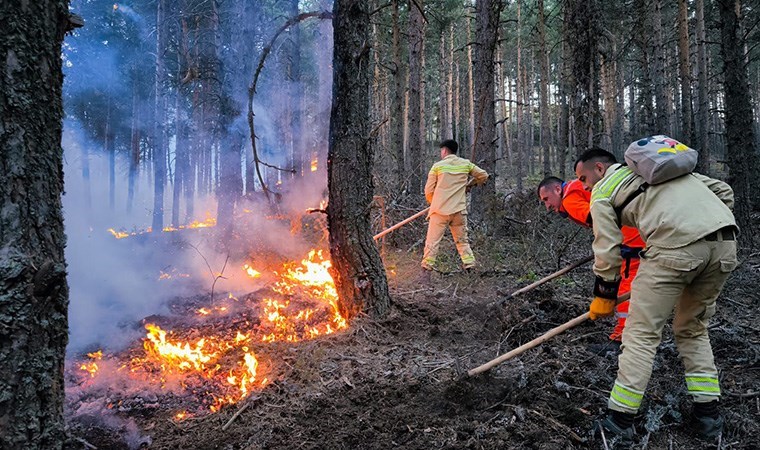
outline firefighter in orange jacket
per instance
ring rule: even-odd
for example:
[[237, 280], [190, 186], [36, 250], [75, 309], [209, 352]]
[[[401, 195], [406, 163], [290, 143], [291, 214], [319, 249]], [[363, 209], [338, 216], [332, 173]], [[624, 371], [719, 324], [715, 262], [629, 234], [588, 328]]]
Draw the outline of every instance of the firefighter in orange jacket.
[[[541, 181], [538, 188], [539, 199], [545, 204], [547, 210], [551, 210], [589, 229], [592, 225], [590, 209], [591, 192], [585, 189], [582, 183], [577, 179], [566, 182], [556, 177], [550, 176]], [[621, 284], [619, 290], [620, 296], [631, 291], [631, 281], [635, 278], [639, 265], [639, 253], [644, 250], [645, 245], [636, 228], [625, 226], [621, 229], [623, 236], [623, 244], [621, 248], [621, 256], [625, 263], [621, 267]], [[616, 309], [617, 323], [609, 339], [617, 343], [621, 342], [629, 307], [629, 300], [619, 304]], [[593, 321], [597, 317], [591, 317]]]

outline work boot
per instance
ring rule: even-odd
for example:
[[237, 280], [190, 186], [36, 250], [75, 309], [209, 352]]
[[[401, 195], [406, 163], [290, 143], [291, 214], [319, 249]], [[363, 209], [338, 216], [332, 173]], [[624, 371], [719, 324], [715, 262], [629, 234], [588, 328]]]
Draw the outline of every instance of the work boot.
[[[609, 448], [628, 448], [634, 444], [635, 432], [633, 425], [633, 421], [634, 415], [615, 411], [611, 411], [605, 417], [595, 422], [593, 432], [601, 434], [603, 440]], [[619, 423], [619, 419], [626, 423], [624, 424]]]
[[701, 438], [709, 441], [713, 441], [721, 435], [723, 428], [724, 420], [718, 411], [718, 400], [705, 403], [694, 403], [692, 412], [691, 425], [693, 429]]
[[621, 342], [614, 340], [609, 340], [603, 343], [597, 343], [591, 344], [587, 346], [587, 350], [591, 353], [601, 356], [606, 356], [610, 355], [615, 356], [620, 353], [621, 346]]

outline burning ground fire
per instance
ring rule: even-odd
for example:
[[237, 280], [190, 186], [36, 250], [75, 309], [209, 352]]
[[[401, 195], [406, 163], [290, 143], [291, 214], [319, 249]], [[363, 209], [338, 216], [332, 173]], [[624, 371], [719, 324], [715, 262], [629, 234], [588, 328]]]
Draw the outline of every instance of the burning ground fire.
[[[161, 230], [164, 232], [172, 232], [187, 229], [192, 229], [207, 228], [216, 226], [216, 219], [212, 217], [210, 212], [206, 212], [206, 218], [202, 221], [197, 220], [187, 225], [180, 225], [176, 227], [170, 226], [165, 227]], [[152, 233], [152, 227], [149, 227], [144, 230], [127, 232], [128, 231], [118, 230], [110, 227], [107, 231], [117, 239], [122, 239], [133, 236], [143, 235], [148, 233]]]
[[[135, 347], [121, 354], [111, 355], [99, 351], [87, 354], [87, 359], [74, 365], [70, 386], [76, 386], [82, 395], [97, 387], [138, 384], [149, 386], [160, 396], [164, 393], [181, 397], [196, 408], [192, 413], [184, 409], [176, 413], [175, 421], [210, 411], [215, 412], [224, 406], [237, 403], [269, 383], [267, 376], [276, 372], [277, 357], [263, 356], [276, 354], [278, 348], [269, 348], [277, 342], [294, 343], [333, 333], [348, 326], [338, 310], [336, 289], [328, 270], [332, 263], [319, 251], [312, 251], [299, 263], [289, 262], [271, 273], [276, 282], [261, 296], [250, 295], [242, 301], [231, 294], [214, 304], [191, 309], [193, 324], [166, 330], [154, 322], [145, 324], [146, 334], [142, 341], [142, 347]], [[249, 263], [240, 269], [251, 278], [263, 277]], [[108, 398], [120, 397], [120, 392], [109, 392]], [[119, 403], [110, 402], [109, 408], [119, 407]]]

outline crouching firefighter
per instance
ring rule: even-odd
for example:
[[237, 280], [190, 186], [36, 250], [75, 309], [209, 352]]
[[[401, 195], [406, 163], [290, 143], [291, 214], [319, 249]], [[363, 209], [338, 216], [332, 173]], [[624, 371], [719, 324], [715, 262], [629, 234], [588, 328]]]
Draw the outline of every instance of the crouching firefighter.
[[[577, 179], [565, 182], [556, 177], [550, 176], [541, 181], [538, 188], [538, 196], [547, 209], [555, 212], [586, 228], [590, 228], [592, 224], [590, 209], [591, 192]], [[631, 284], [637, 273], [639, 265], [639, 253], [645, 248], [645, 243], [641, 238], [637, 229], [627, 226], [622, 226], [623, 241], [620, 247], [620, 253], [622, 260], [620, 275], [621, 282], [619, 290], [620, 296], [630, 292]], [[616, 346], [620, 345], [629, 309], [629, 301], [623, 301], [615, 307], [616, 326], [609, 336], [610, 341]], [[589, 316], [593, 320], [610, 314], [609, 308], [614, 306], [607, 303], [593, 305]]]
[[614, 304], [619, 288], [620, 247], [622, 243], [621, 225], [637, 227], [646, 242], [638, 274], [632, 285], [632, 302], [623, 336], [617, 376], [608, 401], [608, 414], [598, 424], [607, 436], [616, 435], [624, 442], [632, 442], [634, 434], [633, 420], [642, 403], [665, 322], [675, 309], [672, 328], [679, 355], [684, 365], [686, 386], [693, 400], [692, 425], [701, 437], [714, 440], [722, 431], [723, 419], [717, 408], [721, 391], [708, 334], [708, 322], [715, 312], [717, 298], [729, 274], [737, 266], [736, 237], [738, 230], [733, 214], [733, 191], [726, 183], [695, 173], [688, 173], [658, 184], [651, 184], [627, 166], [617, 164], [614, 155], [602, 150], [592, 149], [581, 155], [576, 165], [576, 174], [586, 187], [592, 188], [591, 209], [594, 234], [595, 271], [594, 303]]

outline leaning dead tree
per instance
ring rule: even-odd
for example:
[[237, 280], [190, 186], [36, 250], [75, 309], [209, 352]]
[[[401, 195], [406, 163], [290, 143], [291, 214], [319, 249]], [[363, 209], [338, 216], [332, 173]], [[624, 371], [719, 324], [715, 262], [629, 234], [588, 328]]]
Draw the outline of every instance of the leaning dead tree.
[[10, 1], [0, 2], [0, 17], [4, 18], [0, 32], [0, 167], [4, 176], [0, 186], [0, 330], [0, 449], [61, 449], [64, 441], [63, 401], [64, 397], [64, 360], [68, 334], [68, 289], [64, 256], [65, 241], [61, 197], [63, 191], [62, 118], [62, 67], [61, 48], [65, 31], [83, 24], [80, 18], [68, 15], [68, 0], [41, 0], [30, 2]]
[[248, 93], [248, 113], [247, 117], [249, 126], [253, 157], [253, 161], [257, 177], [267, 198], [269, 198], [270, 191], [266, 185], [261, 174], [259, 165], [263, 165], [277, 170], [295, 173], [295, 168], [285, 169], [263, 162], [259, 157], [256, 143], [255, 124], [255, 116], [253, 108], [253, 101], [256, 91], [259, 77], [264, 66], [266, 59], [270, 53], [276, 40], [282, 33], [304, 20], [311, 18], [318, 18], [324, 20], [329, 20], [333, 18], [332, 12], [327, 11], [315, 12], [302, 13], [288, 20], [277, 30], [268, 44], [264, 47], [253, 77]]
[[339, 296], [339, 308], [344, 317], [352, 318], [362, 312], [381, 317], [389, 311], [390, 301], [385, 271], [370, 230], [370, 209], [374, 189], [372, 180], [373, 152], [370, 142], [369, 105], [369, 2], [362, 0], [336, 0], [334, 10], [333, 100], [329, 133], [328, 170], [329, 201], [327, 210], [330, 248], [333, 265], [332, 273]]

